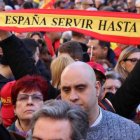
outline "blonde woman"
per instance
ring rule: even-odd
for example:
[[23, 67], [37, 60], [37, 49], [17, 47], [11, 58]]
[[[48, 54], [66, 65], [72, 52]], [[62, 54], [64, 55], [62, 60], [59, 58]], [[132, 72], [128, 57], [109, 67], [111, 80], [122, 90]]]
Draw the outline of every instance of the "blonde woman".
[[123, 80], [125, 80], [130, 72], [132, 71], [137, 62], [140, 58], [140, 49], [139, 49], [135, 47], [131, 46], [127, 48], [122, 51], [120, 55], [117, 63], [114, 69], [115, 69], [115, 71], [119, 73], [121, 76]]
[[60, 80], [61, 74], [65, 67], [70, 64], [74, 62], [74, 61], [69, 55], [65, 54], [63, 55], [61, 55], [54, 59], [51, 64], [51, 68], [52, 80], [52, 84], [55, 88], [60, 89]]

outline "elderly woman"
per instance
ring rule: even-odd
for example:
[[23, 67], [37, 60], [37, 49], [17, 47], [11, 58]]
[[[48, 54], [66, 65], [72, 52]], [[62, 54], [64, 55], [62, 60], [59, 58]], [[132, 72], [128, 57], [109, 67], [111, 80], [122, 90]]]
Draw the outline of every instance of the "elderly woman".
[[18, 80], [17, 81], [14, 86], [12, 90], [12, 102], [14, 106], [14, 111], [17, 118], [15, 122], [8, 128], [9, 131], [13, 131], [21, 135], [26, 137], [30, 128], [30, 122], [34, 112], [40, 108], [43, 104], [44, 101], [48, 99], [47, 94], [48, 89], [48, 85], [46, 81], [42, 77], [38, 76], [26, 76]]

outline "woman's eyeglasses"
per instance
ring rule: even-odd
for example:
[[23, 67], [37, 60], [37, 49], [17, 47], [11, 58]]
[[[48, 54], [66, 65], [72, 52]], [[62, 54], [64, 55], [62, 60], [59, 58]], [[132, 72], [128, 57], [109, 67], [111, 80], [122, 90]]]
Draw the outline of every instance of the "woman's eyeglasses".
[[27, 102], [29, 99], [30, 98], [32, 98], [33, 103], [34, 102], [38, 102], [43, 101], [43, 96], [41, 95], [35, 94], [29, 95], [31, 94], [19, 94], [17, 98], [17, 101]]
[[129, 61], [133, 63], [137, 62], [139, 59], [140, 61], [140, 59], [136, 58], [129, 58], [122, 60], [125, 61]]

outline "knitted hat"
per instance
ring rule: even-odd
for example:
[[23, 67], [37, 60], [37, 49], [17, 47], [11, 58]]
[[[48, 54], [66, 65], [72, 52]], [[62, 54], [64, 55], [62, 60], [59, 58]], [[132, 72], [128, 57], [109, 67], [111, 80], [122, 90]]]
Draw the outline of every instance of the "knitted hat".
[[12, 88], [14, 85], [15, 81], [10, 81], [12, 82], [9, 82], [3, 86], [0, 93], [2, 105], [1, 112], [1, 116], [3, 120], [4, 125], [7, 126], [11, 125], [14, 119], [14, 108], [12, 104], [11, 93]]

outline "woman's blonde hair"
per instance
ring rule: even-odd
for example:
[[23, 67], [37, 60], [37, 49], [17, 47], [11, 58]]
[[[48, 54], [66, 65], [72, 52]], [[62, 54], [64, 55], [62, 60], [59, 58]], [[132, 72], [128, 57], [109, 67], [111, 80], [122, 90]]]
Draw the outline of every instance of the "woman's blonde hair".
[[59, 56], [52, 61], [51, 65], [50, 69], [51, 67], [52, 81], [52, 85], [57, 88], [59, 89], [60, 85], [60, 82], [61, 74], [66, 66], [74, 62], [74, 60], [68, 55], [61, 55]]
[[131, 54], [138, 52], [140, 52], [140, 49], [133, 46], [128, 46], [130, 47], [125, 48], [121, 53], [119, 57], [116, 65], [114, 69], [114, 70], [120, 74], [123, 80], [125, 80], [127, 77], [129, 73], [126, 69], [125, 71], [125, 69], [121, 64], [121, 62], [126, 60]]

